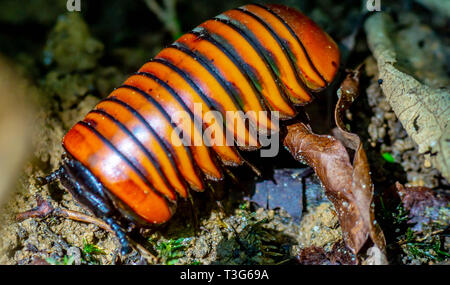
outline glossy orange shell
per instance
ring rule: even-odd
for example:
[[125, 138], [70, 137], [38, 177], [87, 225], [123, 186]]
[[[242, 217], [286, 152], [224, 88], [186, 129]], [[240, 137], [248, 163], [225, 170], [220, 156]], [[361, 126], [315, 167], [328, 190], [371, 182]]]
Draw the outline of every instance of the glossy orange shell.
[[[212, 126], [222, 130], [216, 135], [225, 138], [226, 124], [220, 124], [220, 120], [205, 120], [200, 127], [194, 123], [195, 116], [194, 107], [196, 103], [202, 106], [202, 115], [210, 111], [218, 111], [224, 118], [227, 111], [256, 111], [255, 115], [249, 117], [250, 124], [264, 124], [269, 130], [278, 131], [268, 118], [261, 118], [259, 111], [279, 111], [281, 119], [289, 119], [296, 115], [295, 105], [303, 105], [311, 101], [311, 93], [323, 89], [333, 80], [339, 65], [339, 51], [335, 42], [311, 20], [295, 9], [279, 5], [262, 5], [250, 4], [224, 13], [203, 23], [190, 32], [180, 37], [175, 43], [161, 51], [154, 59], [142, 66], [138, 73], [129, 77], [122, 86], [116, 89], [80, 122], [70, 129], [62, 141], [67, 152], [91, 171], [107, 189], [133, 210], [138, 216], [151, 223], [163, 223], [172, 216], [177, 195], [187, 198], [189, 188], [199, 191], [205, 190], [204, 178], [219, 180], [223, 178], [221, 165], [241, 165], [243, 160], [234, 146], [207, 146], [203, 141], [202, 130]], [[251, 135], [243, 118], [238, 116], [235, 123], [244, 129], [245, 133], [239, 133], [234, 129], [229, 129], [236, 140], [240, 139], [248, 145], [259, 147], [257, 139]], [[191, 135], [184, 140], [201, 141], [194, 146], [184, 146], [181, 138], [170, 136], [177, 126]], [[181, 123], [174, 115], [178, 111], [186, 111], [190, 116]]]

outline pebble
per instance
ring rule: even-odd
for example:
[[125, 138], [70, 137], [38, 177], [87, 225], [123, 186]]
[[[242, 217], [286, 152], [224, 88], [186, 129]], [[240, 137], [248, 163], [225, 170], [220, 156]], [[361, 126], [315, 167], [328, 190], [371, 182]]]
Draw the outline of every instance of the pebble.
[[80, 265], [82, 260], [81, 257], [81, 250], [77, 247], [70, 247], [67, 251], [67, 256], [73, 258], [73, 263], [76, 265]]

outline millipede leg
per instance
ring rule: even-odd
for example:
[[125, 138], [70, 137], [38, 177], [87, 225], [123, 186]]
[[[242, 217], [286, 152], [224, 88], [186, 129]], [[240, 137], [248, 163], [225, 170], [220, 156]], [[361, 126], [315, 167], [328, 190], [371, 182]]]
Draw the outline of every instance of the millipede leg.
[[104, 219], [104, 220], [111, 228], [114, 232], [118, 238], [121, 245], [121, 254], [124, 255], [131, 253], [132, 249], [129, 242], [126, 234], [122, 229], [118, 223], [111, 217], [108, 217]]
[[121, 245], [121, 253], [124, 255], [130, 253], [132, 249], [126, 233], [116, 220], [115, 217], [119, 214], [111, 201], [106, 196], [103, 187], [89, 171], [82, 165], [78, 162], [73, 160], [67, 160], [64, 164], [64, 170], [63, 175], [60, 176], [61, 182], [77, 201], [92, 211], [95, 215], [97, 217], [103, 220], [108, 225], [118, 238]]
[[193, 224], [194, 230], [194, 232], [198, 232], [199, 230], [199, 226], [197, 209], [195, 206], [194, 199], [190, 192], [188, 195], [190, 203], [191, 213], [191, 219]]
[[[85, 170], [72, 161], [66, 161], [66, 168], [62, 165], [59, 169], [44, 177], [37, 177], [36, 179], [39, 186], [45, 185], [57, 180], [61, 180], [61, 182], [71, 193], [75, 199], [76, 199], [93, 211], [98, 216], [104, 220], [118, 238], [121, 245], [121, 253], [124, 255], [130, 253], [132, 249], [127, 238], [126, 234], [115, 220], [110, 216], [113, 211], [112, 207], [109, 202], [102, 197], [103, 189], [96, 189], [101, 186], [96, 183], [91, 183], [83, 181], [85, 183], [79, 183], [76, 178], [80, 174], [76, 175], [72, 172], [76, 171], [83, 172]], [[22, 215], [18, 215], [18, 218], [26, 218], [28, 213], [22, 213]], [[67, 211], [63, 214], [63, 216], [67, 216]]]
[[59, 180], [64, 171], [64, 169], [62, 165], [60, 168], [55, 171], [44, 177], [36, 177], [36, 185], [39, 186], [43, 186], [48, 184], [54, 181]]

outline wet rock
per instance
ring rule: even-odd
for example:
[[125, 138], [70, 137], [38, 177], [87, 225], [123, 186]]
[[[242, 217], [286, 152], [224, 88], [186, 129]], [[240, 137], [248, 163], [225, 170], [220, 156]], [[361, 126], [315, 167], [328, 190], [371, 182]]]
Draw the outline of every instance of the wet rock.
[[273, 180], [267, 180], [256, 183], [255, 192], [251, 198], [251, 200], [255, 202], [259, 205], [268, 209], [281, 208], [285, 209], [291, 216], [298, 220], [301, 218], [303, 208], [302, 197], [303, 188], [302, 175], [309, 169], [275, 169], [273, 177]]

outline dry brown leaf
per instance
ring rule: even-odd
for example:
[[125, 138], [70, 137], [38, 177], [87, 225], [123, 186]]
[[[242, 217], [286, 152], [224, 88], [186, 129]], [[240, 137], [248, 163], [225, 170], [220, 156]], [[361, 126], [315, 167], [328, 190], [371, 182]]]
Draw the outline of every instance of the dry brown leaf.
[[450, 91], [446, 88], [433, 88], [425, 84], [420, 83], [416, 78], [400, 70], [398, 65], [396, 48], [391, 38], [395, 26], [390, 15], [380, 12], [374, 14], [366, 21], [365, 26], [369, 46], [377, 62], [380, 77], [383, 81], [381, 87], [389, 103], [408, 134], [419, 147], [419, 153], [429, 153], [433, 164], [446, 179], [450, 181], [450, 100]]
[[306, 124], [299, 123], [288, 126], [288, 134], [283, 142], [295, 159], [308, 164], [313, 168], [324, 186], [327, 196], [334, 205], [338, 215], [346, 244], [356, 255], [366, 243], [369, 237], [373, 243], [380, 251], [384, 253], [385, 245], [384, 235], [374, 219], [373, 198], [373, 187], [370, 176], [367, 158], [357, 135], [345, 131], [341, 119], [342, 114], [351, 104], [358, 94], [358, 73], [347, 77], [340, 89], [340, 99], [336, 108], [335, 115], [340, 132], [346, 139], [348, 147], [355, 150], [355, 154], [352, 165], [347, 151], [342, 143], [332, 136], [314, 134]]
[[338, 95], [339, 99], [336, 105], [335, 112], [335, 121], [341, 137], [345, 138], [344, 142], [347, 148], [354, 150], [355, 154], [353, 160], [352, 188], [357, 200], [365, 211], [360, 212], [364, 216], [364, 220], [368, 229], [370, 237], [375, 246], [378, 250], [372, 248], [372, 252], [376, 251], [384, 253], [386, 244], [383, 232], [375, 219], [373, 197], [373, 186], [370, 174], [370, 170], [368, 160], [360, 139], [358, 135], [348, 131], [342, 119], [345, 113], [356, 99], [359, 95], [359, 85], [361, 65], [357, 69], [349, 73], [338, 91]]
[[341, 227], [344, 233], [344, 239], [347, 245], [354, 253], [358, 253], [370, 236], [372, 240], [382, 251], [385, 247], [383, 235], [378, 226], [374, 224], [372, 204], [372, 185], [370, 179], [367, 182], [368, 167], [361, 155], [355, 156], [355, 167], [350, 163], [350, 159], [346, 150], [342, 143], [333, 137], [324, 135], [317, 135], [311, 132], [311, 129], [303, 123], [299, 123], [288, 126], [288, 134], [283, 142], [296, 159], [309, 165], [313, 168], [324, 186], [327, 196], [334, 205], [338, 215]]

